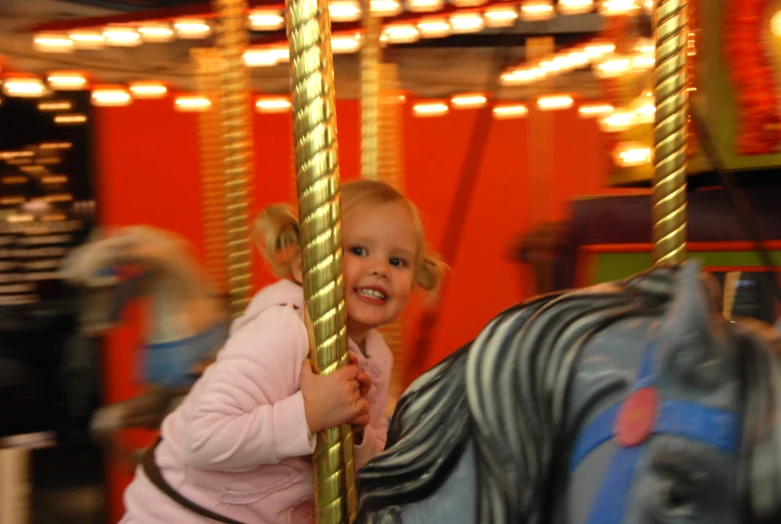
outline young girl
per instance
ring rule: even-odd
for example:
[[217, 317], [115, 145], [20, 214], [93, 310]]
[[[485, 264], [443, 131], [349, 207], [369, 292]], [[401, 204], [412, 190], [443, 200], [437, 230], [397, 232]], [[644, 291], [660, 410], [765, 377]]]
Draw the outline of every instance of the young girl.
[[231, 335], [214, 364], [208, 368], [178, 409], [163, 421], [159, 445], [147, 453], [124, 497], [126, 513], [120, 523], [194, 523], [199, 522], [284, 523], [313, 523], [313, 484], [311, 458], [316, 432], [348, 422], [354, 426], [354, 462], [357, 469], [384, 448], [389, 421], [383, 416], [388, 393], [393, 356], [376, 329], [394, 320], [402, 311], [415, 285], [431, 290], [438, 284], [442, 266], [436, 259], [425, 254], [424, 230], [414, 205], [387, 184], [371, 181], [345, 183], [341, 188], [343, 260], [348, 341], [351, 364], [328, 376], [314, 375], [308, 362], [309, 340], [303, 319], [302, 267], [296, 218], [284, 206], [273, 206], [262, 213], [255, 225], [260, 249], [281, 280], [261, 290], [231, 328]]

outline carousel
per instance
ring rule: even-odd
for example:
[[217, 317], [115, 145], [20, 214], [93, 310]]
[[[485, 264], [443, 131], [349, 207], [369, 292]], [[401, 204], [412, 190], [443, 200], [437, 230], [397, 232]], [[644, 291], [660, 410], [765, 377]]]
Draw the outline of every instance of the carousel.
[[[342, 263], [340, 181], [358, 178], [384, 181], [418, 203], [435, 246], [452, 271], [435, 300], [413, 300], [412, 311], [381, 331], [395, 356], [386, 449], [356, 471], [350, 425], [318, 432], [312, 461], [316, 523], [518, 522], [611, 524], [652, 522], [771, 523], [781, 517], [781, 341], [774, 326], [781, 294], [776, 277], [781, 239], [776, 203], [781, 196], [781, 107], [777, 95], [781, 81], [781, 3], [766, 0], [449, 0], [366, 0], [215, 0], [211, 2], [116, 2], [86, 2], [67, 16], [34, 14], [31, 7], [3, 8], [24, 20], [24, 45], [2, 36], [0, 216], [0, 321], [9, 332], [0, 348], [3, 418], [10, 421], [0, 436], [0, 522], [11, 524], [83, 520], [116, 522], [122, 514], [121, 492], [162, 424], [216, 357], [257, 288], [272, 281], [253, 252], [253, 214], [269, 202], [290, 201], [298, 210], [310, 359], [315, 372], [328, 375], [349, 363]], [[52, 505], [55, 490], [77, 500], [77, 460], [95, 472], [102, 494], [78, 508]], [[59, 357], [45, 374], [22, 352], [31, 343], [41, 355], [56, 345]], [[42, 477], [56, 474], [45, 461], [56, 463], [64, 482], [41, 495]], [[12, 123], [29, 117], [36, 130]]]

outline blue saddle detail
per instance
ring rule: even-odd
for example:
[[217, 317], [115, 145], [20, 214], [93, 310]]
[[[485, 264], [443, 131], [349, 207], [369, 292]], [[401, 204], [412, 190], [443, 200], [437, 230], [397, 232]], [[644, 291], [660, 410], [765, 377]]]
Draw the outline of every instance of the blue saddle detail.
[[197, 335], [173, 341], [147, 345], [144, 352], [143, 373], [144, 380], [148, 383], [175, 388], [189, 387], [194, 383], [197, 377], [193, 376], [191, 369], [226, 341], [228, 337], [229, 325], [224, 323], [220, 323]]

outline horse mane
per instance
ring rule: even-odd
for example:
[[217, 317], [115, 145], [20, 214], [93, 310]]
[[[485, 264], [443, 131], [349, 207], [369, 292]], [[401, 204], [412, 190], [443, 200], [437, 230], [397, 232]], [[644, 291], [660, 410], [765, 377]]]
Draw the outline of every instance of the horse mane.
[[[402, 521], [402, 507], [434, 494], [457, 464], [470, 440], [476, 443], [478, 522], [552, 522], [561, 483], [555, 472], [567, 471], [568, 454], [583, 420], [566, 425], [564, 419], [571, 380], [581, 351], [594, 336], [623, 318], [661, 316], [674, 295], [677, 267], [655, 268], [622, 281], [538, 297], [502, 312], [474, 340], [417, 379], [400, 400], [390, 426], [386, 449], [357, 473], [359, 500], [358, 522], [385, 524]], [[745, 411], [739, 490], [747, 523], [762, 524], [781, 521], [781, 345], [777, 332], [760, 322], [729, 323], [729, 329], [737, 344]], [[622, 377], [613, 377], [588, 399], [586, 412], [608, 394], [629, 386]]]
[[781, 340], [777, 331], [765, 323], [751, 319], [741, 319], [740, 323], [733, 324], [732, 334], [738, 347], [737, 362], [739, 369], [743, 401], [745, 405], [740, 456], [739, 498], [742, 502], [745, 521], [754, 524], [768, 524], [781, 522]]

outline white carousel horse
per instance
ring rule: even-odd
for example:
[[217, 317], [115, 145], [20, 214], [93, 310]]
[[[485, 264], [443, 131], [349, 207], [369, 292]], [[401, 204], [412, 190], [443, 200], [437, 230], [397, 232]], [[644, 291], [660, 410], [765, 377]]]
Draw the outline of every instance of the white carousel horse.
[[64, 278], [84, 292], [84, 299], [80, 311], [81, 329], [87, 335], [100, 335], [119, 324], [122, 310], [135, 297], [144, 297], [149, 300], [145, 308], [143, 349], [140, 354], [142, 360], [140, 380], [146, 385], [146, 392], [138, 397], [101, 408], [94, 415], [91, 426], [93, 436], [104, 442], [109, 442], [118, 430], [133, 427], [157, 428], [164, 418], [182, 397], [222, 346], [227, 337], [229, 318], [225, 303], [196, 261], [190, 245], [180, 237], [170, 232], [147, 226], [133, 226], [118, 229], [103, 237], [99, 237], [75, 249], [65, 260], [63, 266]]

